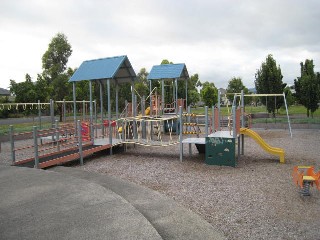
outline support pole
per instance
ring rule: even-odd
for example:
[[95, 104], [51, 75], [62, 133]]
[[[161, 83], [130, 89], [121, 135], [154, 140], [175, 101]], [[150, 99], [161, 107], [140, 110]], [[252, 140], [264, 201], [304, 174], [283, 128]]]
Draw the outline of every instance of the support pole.
[[175, 97], [176, 109], [176, 113], [177, 113], [179, 108], [177, 100], [178, 100], [178, 80], [176, 77], [175, 82]]
[[216, 132], [215, 131], [215, 116], [216, 118], [215, 113], [215, 108], [216, 107], [212, 106], [212, 116], [211, 123], [212, 133]]
[[54, 102], [51, 98], [50, 101], [50, 109], [51, 123], [51, 128], [54, 128]]
[[94, 138], [93, 122], [93, 105], [92, 90], [92, 81], [89, 81], [89, 87], [90, 99], [89, 97], [90, 101], [89, 105], [90, 115], [90, 138], [92, 142]]
[[41, 107], [40, 100], [38, 100], [38, 115], [39, 129], [42, 129], [41, 114]]
[[83, 165], [83, 156], [82, 141], [81, 126], [80, 120], [78, 120], [77, 123], [78, 135], [78, 139], [79, 153], [80, 161], [80, 165]]
[[[180, 105], [179, 109], [180, 123], [180, 130], [179, 128], [180, 132], [179, 134], [180, 148], [180, 162], [182, 162], [183, 154], [183, 149], [182, 136], [183, 128], [182, 113], [182, 108]], [[178, 126], [176, 126], [176, 131], [178, 131]], [[177, 123], [178, 125], [178, 120]]]
[[237, 133], [236, 128], [236, 106], [234, 106], [236, 105], [232, 106], [232, 118], [233, 136], [232, 134], [233, 138], [236, 138]]
[[145, 114], [145, 96], [142, 96], [141, 101], [141, 115], [144, 116]]
[[73, 82], [73, 114], [75, 131], [75, 135], [77, 135], [77, 115], [76, 100], [76, 89], [75, 82]]
[[[245, 126], [245, 118], [244, 113], [245, 115], [244, 108], [245, 110], [244, 99], [244, 92], [245, 91], [241, 90], [241, 125], [243, 129]], [[242, 133], [241, 135], [238, 139], [238, 147], [239, 148], [241, 144], [241, 153], [243, 156], [244, 152], [244, 136]], [[240, 153], [240, 150], [238, 148], [238, 154]]]
[[[134, 133], [133, 131], [134, 137], [133, 135], [134, 139], [137, 139], [137, 120], [135, 119], [133, 121], [133, 127]], [[136, 111], [137, 107], [136, 109], [137, 103], [137, 97], [138, 96], [134, 95], [134, 119], [136, 116], [137, 115]]]
[[82, 103], [82, 114], [83, 112], [82, 117], [84, 122], [86, 119], [86, 112], [85, 108], [86, 108], [85, 100], [83, 100]]
[[187, 108], [188, 104], [188, 79], [186, 79], [186, 88], [185, 95], [186, 93], [185, 100], [186, 102], [185, 103]]
[[119, 100], [119, 96], [118, 98], [119, 94], [119, 85], [117, 80], [115, 80], [115, 84], [116, 96], [116, 119], [120, 118], [119, 117], [119, 102], [118, 104]]
[[149, 98], [150, 106], [150, 118], [153, 114], [152, 99], [152, 82], [153, 81], [149, 80], [149, 90], [150, 94]]
[[98, 131], [97, 122], [98, 124], [97, 119], [97, 100], [95, 100], [93, 101], [94, 105], [94, 112], [95, 126], [96, 126], [95, 129], [95, 134], [96, 132], [95, 136], [97, 139], [98, 135]]
[[37, 134], [38, 136], [37, 131], [37, 126], [33, 126], [33, 132], [34, 148], [34, 155], [35, 163], [34, 168], [39, 168], [39, 162], [38, 147]]
[[208, 137], [209, 134], [207, 133], [209, 132], [208, 129], [208, 106], [205, 106], [205, 137]]
[[[187, 114], [187, 118], [189, 123], [191, 122], [191, 118], [190, 113], [191, 115], [191, 109], [189, 105], [188, 107]], [[192, 153], [192, 144], [190, 143], [188, 144], [189, 150], [189, 154], [191, 157]], [[188, 126], [187, 128], [190, 133], [191, 131], [191, 126]]]
[[104, 118], [103, 113], [103, 92], [102, 81], [99, 81], [100, 93], [100, 114], [101, 120], [102, 134], [102, 138], [106, 137], [105, 136], [105, 131], [103, 122]]
[[288, 122], [290, 134], [290, 135], [292, 139], [292, 133], [290, 121], [288, 110], [287, 104], [286, 100], [285, 93], [283, 93], [284, 101], [286, 109], [286, 111]]
[[[110, 87], [110, 79], [108, 79], [107, 82], [107, 91], [108, 107], [108, 121], [109, 125], [108, 123], [109, 133], [109, 144], [113, 145], [112, 144], [112, 130], [111, 113], [111, 104]], [[112, 146], [110, 149], [110, 155], [112, 155]]]
[[218, 117], [218, 130], [222, 129], [221, 128], [220, 123], [220, 107], [221, 109], [220, 102], [220, 90], [218, 90], [218, 107], [217, 105], [218, 109], [218, 116], [215, 117]]
[[165, 114], [164, 113], [165, 103], [164, 93], [165, 89], [164, 91], [164, 86], [165, 82], [164, 84], [164, 79], [162, 79], [162, 86], [161, 97], [162, 95], [161, 102], [161, 106], [162, 104], [161, 109], [161, 115]]
[[57, 151], [60, 151], [59, 136], [59, 123], [57, 119], [55, 122], [55, 139]]
[[66, 120], [66, 102], [64, 98], [63, 100], [63, 121], [65, 124]]
[[129, 117], [128, 116], [128, 102], [129, 101], [125, 100], [125, 118]]

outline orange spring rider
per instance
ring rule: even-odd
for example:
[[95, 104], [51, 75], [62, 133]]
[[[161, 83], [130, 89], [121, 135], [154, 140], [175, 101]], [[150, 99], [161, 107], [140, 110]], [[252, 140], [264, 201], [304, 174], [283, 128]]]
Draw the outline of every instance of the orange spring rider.
[[301, 194], [304, 196], [310, 196], [310, 186], [316, 185], [317, 189], [320, 190], [320, 171], [316, 173], [315, 174], [314, 167], [315, 166], [294, 166], [292, 174], [294, 183], [301, 188]]

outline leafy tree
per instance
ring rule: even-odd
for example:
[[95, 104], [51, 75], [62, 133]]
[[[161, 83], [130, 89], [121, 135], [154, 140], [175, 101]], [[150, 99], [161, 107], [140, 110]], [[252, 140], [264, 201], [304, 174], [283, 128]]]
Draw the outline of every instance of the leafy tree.
[[161, 65], [164, 64], [172, 64], [174, 63], [166, 59], [163, 59], [161, 63]]
[[[23, 82], [17, 83], [13, 80], [10, 80], [10, 92], [14, 94], [15, 96], [15, 102], [18, 103], [34, 103], [38, 101], [37, 97], [35, 85], [32, 81], [32, 80], [29, 74], [25, 74], [25, 81]], [[23, 111], [23, 114], [27, 115], [33, 112], [32, 109], [27, 108], [23, 110], [23, 106], [20, 106], [18, 110]]]
[[35, 83], [35, 90], [37, 98], [37, 100], [40, 100], [40, 102], [49, 102], [50, 98], [48, 94], [50, 87], [47, 82], [42, 76], [43, 75], [39, 74], [38, 73], [37, 80]]
[[214, 83], [205, 82], [204, 84], [203, 82], [202, 88], [200, 92], [201, 98], [203, 102], [204, 102], [206, 106], [211, 107], [218, 102], [218, 91], [214, 84]]
[[[277, 66], [276, 62], [271, 54], [269, 54], [266, 59], [266, 61], [262, 63], [261, 67], [257, 71], [255, 75], [255, 84], [256, 90], [258, 94], [278, 94], [282, 93], [286, 85], [282, 81], [283, 76], [282, 75], [280, 66]], [[277, 97], [261, 97], [262, 103], [266, 103], [267, 111], [275, 116], [275, 111], [279, 109], [283, 104], [283, 98]]]
[[288, 86], [286, 86], [284, 90], [284, 91], [286, 98], [287, 105], [290, 106], [294, 104], [295, 100], [293, 95], [291, 91], [291, 88]]
[[320, 82], [319, 73], [315, 74], [314, 69], [313, 60], [306, 59], [304, 65], [302, 61], [300, 64], [301, 68], [301, 76], [294, 80], [295, 89], [296, 93], [296, 97], [299, 102], [307, 108], [307, 117], [309, 117], [311, 111], [311, 115], [313, 118], [313, 113], [319, 108], [318, 103], [320, 99], [319, 90], [320, 86]]
[[42, 61], [43, 75], [47, 80], [49, 83], [53, 82], [56, 78], [66, 70], [68, 60], [72, 53], [72, 49], [70, 44], [69, 44], [66, 36], [63, 33], [59, 33], [54, 36], [49, 44], [47, 51], [46, 51], [42, 57]]
[[[0, 109], [0, 118], [8, 118], [9, 116], [10, 110], [7, 109], [9, 108], [2, 108], [4, 109]], [[10, 102], [8, 96], [4, 96], [6, 97], [0, 97], [0, 103], [8, 103]]]
[[10, 92], [15, 95], [15, 102], [18, 103], [26, 103], [37, 102], [37, 98], [36, 94], [35, 87], [34, 83], [33, 83], [29, 74], [26, 74], [25, 77], [25, 81], [20, 83], [16, 83], [16, 81], [12, 80], [10, 80]]
[[196, 72], [196, 74], [192, 75], [188, 81], [188, 104], [191, 105], [196, 105], [196, 104], [200, 99], [200, 95], [197, 88], [202, 86], [200, 79], [199, 81], [199, 76]]
[[147, 96], [149, 92], [149, 83], [147, 79], [147, 78], [149, 74], [146, 70], [146, 68], [142, 68], [138, 74], [137, 75], [137, 81], [135, 83], [135, 89], [138, 94], [142, 97], [143, 96], [147, 97]]
[[[69, 43], [66, 36], [61, 33], [57, 33], [52, 39], [49, 45], [47, 50], [42, 57], [42, 65], [43, 71], [42, 76], [47, 82], [50, 97], [57, 101], [65, 99], [69, 96], [71, 96], [72, 89], [71, 85], [68, 81], [69, 77], [71, 76], [72, 70], [66, 71], [67, 65], [68, 60], [72, 53], [71, 45]], [[58, 111], [60, 115], [60, 121], [62, 121], [62, 105], [59, 105]]]
[[[231, 103], [233, 101], [234, 97], [233, 93], [240, 93], [243, 89], [244, 94], [249, 94], [249, 90], [244, 86], [241, 78], [239, 77], [234, 77], [230, 80], [229, 80], [227, 89], [226, 90], [227, 93], [232, 93], [229, 95], [227, 95], [227, 97]], [[244, 98], [245, 105], [246, 104], [248, 104], [253, 100], [251, 99], [247, 97], [248, 98]]]

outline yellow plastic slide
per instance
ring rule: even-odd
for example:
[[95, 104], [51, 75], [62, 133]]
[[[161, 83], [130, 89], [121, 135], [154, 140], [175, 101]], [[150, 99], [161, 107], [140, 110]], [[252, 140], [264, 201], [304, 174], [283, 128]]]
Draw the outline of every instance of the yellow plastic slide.
[[254, 139], [265, 151], [278, 156], [280, 157], [280, 163], [285, 163], [284, 155], [285, 153], [284, 149], [280, 148], [273, 147], [268, 144], [263, 140], [259, 134], [252, 130], [247, 128], [240, 128], [240, 134], [243, 134], [248, 136]]

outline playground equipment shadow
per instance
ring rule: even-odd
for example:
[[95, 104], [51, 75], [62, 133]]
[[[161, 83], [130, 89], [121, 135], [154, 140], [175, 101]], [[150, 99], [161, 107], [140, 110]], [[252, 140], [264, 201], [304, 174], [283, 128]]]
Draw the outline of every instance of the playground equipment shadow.
[[49, 170], [43, 170], [0, 165], [1, 196], [0, 205], [0, 223], [1, 239], [226, 239], [223, 235], [207, 222], [192, 212], [182, 207], [172, 200], [152, 190], [109, 176], [86, 172], [78, 169], [63, 167], [56, 167]]

